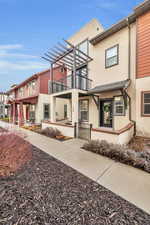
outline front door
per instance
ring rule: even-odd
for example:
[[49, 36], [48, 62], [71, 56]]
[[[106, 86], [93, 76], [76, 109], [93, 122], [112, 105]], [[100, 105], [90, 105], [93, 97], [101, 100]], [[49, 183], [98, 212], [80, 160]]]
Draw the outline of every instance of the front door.
[[113, 116], [113, 103], [112, 99], [108, 99], [110, 100], [104, 100], [100, 101], [100, 126], [103, 127], [107, 127], [112, 128]]

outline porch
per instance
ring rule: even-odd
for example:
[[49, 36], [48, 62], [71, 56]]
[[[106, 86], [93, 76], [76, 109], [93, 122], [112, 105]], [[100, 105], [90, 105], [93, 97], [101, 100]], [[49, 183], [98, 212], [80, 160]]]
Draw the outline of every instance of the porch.
[[[128, 143], [134, 133], [134, 124], [130, 121], [129, 116], [129, 105], [125, 107], [123, 97], [119, 95], [121, 91], [116, 90], [111, 92], [104, 93], [94, 96], [90, 92], [76, 89], [72, 89], [52, 94], [50, 96], [50, 121], [43, 121], [42, 128], [51, 127], [59, 129], [64, 135], [88, 140], [93, 139], [103, 139], [113, 143], [117, 143], [121, 144]], [[58, 98], [61, 100], [65, 99], [68, 101], [67, 105], [66, 118], [63, 120], [57, 120], [56, 115], [56, 106], [58, 101], [55, 100]], [[114, 112], [114, 107], [116, 108]]]
[[9, 117], [9, 121], [14, 124], [19, 124], [17, 125], [22, 126], [26, 124], [30, 124], [35, 123], [35, 117], [36, 105], [38, 101], [38, 96], [33, 96], [35, 97], [31, 97], [20, 99], [15, 99], [12, 101], [9, 100], [10, 108]]

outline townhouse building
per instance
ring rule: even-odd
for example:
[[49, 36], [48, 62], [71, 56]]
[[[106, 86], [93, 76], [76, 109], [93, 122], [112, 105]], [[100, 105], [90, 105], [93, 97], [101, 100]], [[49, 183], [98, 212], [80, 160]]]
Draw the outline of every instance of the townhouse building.
[[[50, 105], [49, 96], [48, 83], [50, 80], [50, 73], [51, 73], [50, 69], [49, 69], [36, 74], [35, 74], [24, 81], [18, 85], [15, 85], [7, 92], [9, 96], [8, 101], [10, 105], [10, 111], [9, 113], [10, 121], [14, 123], [15, 124], [19, 124], [20, 126], [25, 124], [29, 124], [33, 123], [40, 124], [42, 120], [46, 120], [50, 119]], [[66, 76], [66, 70], [62, 67], [58, 66], [53, 69], [53, 73], [55, 74], [55, 80], [60, 79]], [[57, 107], [56, 116], [58, 120], [64, 119], [64, 110], [65, 100], [63, 103], [62, 101], [57, 104]]]
[[[65, 135], [89, 139], [104, 139], [110, 142], [123, 144], [128, 142], [135, 135], [150, 137], [150, 47], [150, 43], [149, 39], [150, 31], [150, 1], [146, 1], [134, 9], [133, 13], [106, 30], [102, 26], [95, 18], [71, 37], [58, 45], [56, 49], [50, 51], [44, 58], [51, 63], [51, 69], [57, 65], [66, 67], [66, 78], [55, 81], [52, 69], [51, 80], [49, 87], [50, 97], [50, 119], [42, 123], [43, 128], [50, 126], [59, 128]], [[58, 121], [56, 117], [57, 100], [66, 100], [68, 107], [68, 121]]]

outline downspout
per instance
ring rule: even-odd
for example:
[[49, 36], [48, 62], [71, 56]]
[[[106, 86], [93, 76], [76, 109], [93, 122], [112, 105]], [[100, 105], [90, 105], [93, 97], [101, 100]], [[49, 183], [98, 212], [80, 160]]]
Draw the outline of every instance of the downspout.
[[[131, 79], [131, 29], [129, 20], [129, 16], [126, 20], [127, 21], [128, 31], [128, 79]], [[133, 119], [132, 121], [132, 111], [131, 98], [125, 89], [125, 94], [126, 94], [129, 100], [129, 119], [134, 125], [134, 137], [136, 134], [136, 123]]]

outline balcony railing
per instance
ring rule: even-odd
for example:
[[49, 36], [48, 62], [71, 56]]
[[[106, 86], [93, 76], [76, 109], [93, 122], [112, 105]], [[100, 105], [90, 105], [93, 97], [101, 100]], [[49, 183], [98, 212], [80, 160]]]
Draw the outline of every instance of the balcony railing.
[[54, 93], [63, 91], [71, 89], [77, 89], [86, 91], [90, 89], [92, 86], [92, 80], [86, 77], [86, 76], [81, 75], [77, 75], [74, 77], [73, 75], [70, 75], [66, 76], [66, 77], [56, 81], [50, 81], [49, 88], [49, 93]]

